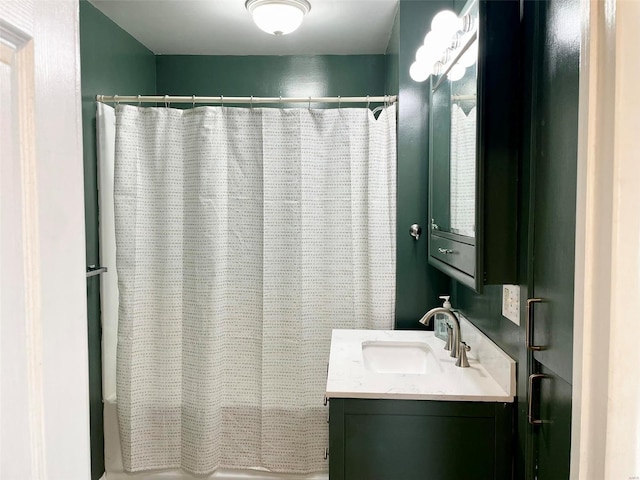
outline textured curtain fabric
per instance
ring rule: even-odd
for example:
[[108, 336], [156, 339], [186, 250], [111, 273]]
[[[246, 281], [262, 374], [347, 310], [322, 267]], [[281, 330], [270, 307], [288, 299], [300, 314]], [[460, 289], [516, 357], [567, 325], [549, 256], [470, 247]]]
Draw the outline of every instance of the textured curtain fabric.
[[115, 207], [118, 279], [120, 296], [117, 365], [117, 398], [125, 468], [130, 471], [176, 467], [201, 475], [219, 467], [268, 469], [272, 471], [304, 473], [328, 469], [322, 453], [328, 444], [327, 409], [323, 404], [331, 330], [335, 328], [392, 328], [395, 306], [396, 131], [394, 106], [385, 109], [377, 120], [368, 109], [333, 109], [329, 110], [207, 107], [186, 110], [119, 106], [116, 113]]
[[474, 105], [467, 113], [458, 105], [454, 102], [451, 107], [451, 128], [450, 161], [451, 180], [450, 187], [450, 226], [452, 232], [471, 237], [475, 236], [475, 186], [476, 176], [475, 172], [476, 152], [476, 109]]
[[116, 249], [114, 215], [114, 174], [115, 152], [115, 109], [98, 101], [96, 115], [96, 144], [98, 168], [98, 172], [100, 255], [100, 265], [108, 268], [109, 274], [100, 276], [100, 300], [102, 344], [102, 392], [104, 401], [116, 401], [116, 363], [117, 341], [118, 307], [118, 294], [116, 264]]

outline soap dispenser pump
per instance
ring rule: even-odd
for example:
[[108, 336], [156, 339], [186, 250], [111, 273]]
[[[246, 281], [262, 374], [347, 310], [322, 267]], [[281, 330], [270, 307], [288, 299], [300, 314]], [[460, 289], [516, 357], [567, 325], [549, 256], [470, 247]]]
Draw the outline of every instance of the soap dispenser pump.
[[444, 308], [451, 310], [452, 304], [451, 306], [450, 300], [450, 296], [442, 295], [444, 296], [439, 296], [440, 299], [444, 300], [443, 307]]

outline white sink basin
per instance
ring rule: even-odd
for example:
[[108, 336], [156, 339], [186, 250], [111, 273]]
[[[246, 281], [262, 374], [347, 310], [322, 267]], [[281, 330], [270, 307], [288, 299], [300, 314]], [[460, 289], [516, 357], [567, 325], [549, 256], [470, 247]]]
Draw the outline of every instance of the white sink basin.
[[425, 374], [431, 372], [438, 372], [442, 371], [442, 367], [427, 343], [423, 342], [376, 340], [362, 342], [362, 353], [364, 366], [367, 370], [378, 373], [403, 374]]

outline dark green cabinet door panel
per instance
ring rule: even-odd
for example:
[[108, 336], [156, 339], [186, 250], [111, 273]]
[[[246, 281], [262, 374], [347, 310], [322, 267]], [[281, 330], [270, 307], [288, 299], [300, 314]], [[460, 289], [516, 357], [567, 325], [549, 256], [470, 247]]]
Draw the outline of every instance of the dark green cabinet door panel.
[[534, 339], [536, 344], [545, 346], [544, 350], [535, 353], [534, 357], [567, 381], [571, 383], [572, 372], [573, 314], [577, 164], [577, 138], [580, 38], [579, 0], [553, 0], [537, 5], [541, 31], [539, 75], [537, 97], [536, 153], [534, 159], [535, 182], [533, 256], [533, 295], [544, 300], [534, 306]]
[[345, 417], [345, 480], [393, 480], [448, 479], [485, 480], [494, 478], [494, 447], [495, 441], [494, 422], [492, 418], [478, 418], [392, 415], [350, 415]]
[[534, 427], [534, 448], [537, 459], [537, 465], [534, 478], [541, 480], [569, 480], [571, 429], [571, 400], [572, 388], [571, 384], [565, 381], [554, 372], [540, 365], [538, 370], [547, 376], [536, 386], [536, 395], [539, 399], [539, 407], [535, 409], [536, 418], [543, 420], [542, 424]]
[[533, 228], [531, 240], [532, 250], [532, 296], [542, 300], [533, 304], [533, 343], [544, 348], [533, 352], [530, 372], [546, 374], [550, 377], [538, 380], [531, 394], [535, 415], [544, 422], [531, 427], [530, 441], [533, 453], [527, 467], [527, 480], [567, 480], [569, 476], [571, 441], [571, 391], [573, 354], [574, 278], [577, 159], [577, 135], [580, 46], [580, 0], [550, 0], [545, 2], [527, 1], [524, 6], [526, 16], [533, 15], [536, 29], [533, 93], [534, 104], [532, 110], [532, 208]]
[[494, 403], [391, 400], [332, 399], [330, 405], [330, 480], [506, 480], [512, 478], [512, 438], [513, 414], [512, 405]]

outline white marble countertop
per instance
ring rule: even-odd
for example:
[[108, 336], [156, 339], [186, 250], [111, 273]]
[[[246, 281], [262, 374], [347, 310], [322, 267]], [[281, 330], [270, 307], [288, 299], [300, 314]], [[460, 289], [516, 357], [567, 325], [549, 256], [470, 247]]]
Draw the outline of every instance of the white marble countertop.
[[[326, 390], [327, 398], [403, 399], [420, 400], [498, 402], [513, 402], [515, 394], [515, 362], [465, 319], [461, 317], [462, 338], [473, 348], [468, 353], [470, 368], [455, 367], [456, 359], [449, 356], [450, 352], [443, 350], [444, 342], [434, 336], [433, 332], [422, 331], [350, 330], [333, 330]], [[371, 341], [416, 342], [425, 343], [438, 361], [423, 374], [391, 373], [380, 373], [369, 370], [363, 363], [362, 343]]]

